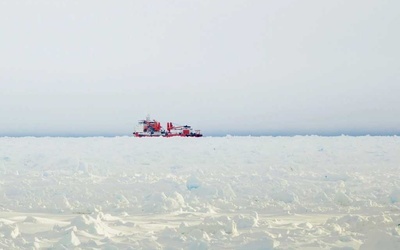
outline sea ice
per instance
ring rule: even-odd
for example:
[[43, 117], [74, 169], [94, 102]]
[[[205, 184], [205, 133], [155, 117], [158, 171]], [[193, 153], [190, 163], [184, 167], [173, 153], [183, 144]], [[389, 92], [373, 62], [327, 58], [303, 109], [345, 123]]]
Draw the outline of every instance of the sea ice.
[[242, 137], [228, 136], [195, 138], [138, 138], [126, 137], [104, 138], [52, 138], [48, 137], [0, 138], [0, 248], [9, 249], [70, 248], [93, 249], [376, 249], [400, 249], [400, 139], [396, 137], [351, 137], [347, 136], [333, 137], [306, 136], [284, 137]]

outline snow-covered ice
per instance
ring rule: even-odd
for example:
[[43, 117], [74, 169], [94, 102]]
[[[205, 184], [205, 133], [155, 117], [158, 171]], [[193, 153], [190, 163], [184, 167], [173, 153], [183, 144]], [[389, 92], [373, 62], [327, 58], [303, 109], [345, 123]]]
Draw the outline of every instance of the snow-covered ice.
[[138, 138], [126, 137], [104, 138], [36, 138], [32, 137], [16, 138], [0, 137], [0, 248], [33, 249], [47, 248], [66, 249], [292, 249], [400, 249], [400, 137], [347, 136], [331, 137], [307, 136], [283, 137], [240, 137], [229, 136], [196, 138]]

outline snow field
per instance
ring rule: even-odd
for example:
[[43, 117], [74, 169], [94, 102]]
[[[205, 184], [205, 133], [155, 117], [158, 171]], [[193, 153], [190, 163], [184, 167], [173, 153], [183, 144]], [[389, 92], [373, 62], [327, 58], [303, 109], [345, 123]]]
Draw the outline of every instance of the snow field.
[[41, 248], [122, 249], [332, 249], [400, 249], [400, 139], [396, 137], [329, 137], [307, 136], [285, 137], [227, 137], [216, 138], [137, 138], [127, 137], [105, 138], [100, 137], [88, 138], [0, 138], [0, 248], [37, 249]]

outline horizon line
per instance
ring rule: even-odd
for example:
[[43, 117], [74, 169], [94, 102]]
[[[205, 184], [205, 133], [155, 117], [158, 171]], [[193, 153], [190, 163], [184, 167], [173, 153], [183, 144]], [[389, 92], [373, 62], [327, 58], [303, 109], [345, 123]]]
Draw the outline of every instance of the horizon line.
[[[285, 132], [281, 133], [275, 132], [270, 133], [256, 132], [251, 133], [241, 132], [234, 132], [236, 133], [228, 132], [224, 133], [220, 132], [216, 132], [203, 134], [203, 137], [223, 137], [230, 136], [245, 137], [249, 136], [260, 137], [283, 137], [306, 136], [336, 137], [339, 136], [351, 136], [355, 137], [366, 136], [400, 136], [400, 132], [387, 132], [385, 133], [372, 131], [358, 132], [350, 132], [321, 132], [317, 133], [309, 132], [311, 133], [303, 132], [298, 133], [294, 132]], [[8, 134], [0, 134], [0, 137], [13, 137], [17, 138], [26, 137], [52, 137], [75, 138], [100, 137], [105, 137], [109, 138], [114, 137], [133, 137], [132, 134], [106, 133], [51, 133], [47, 134], [41, 133], [12, 133]]]

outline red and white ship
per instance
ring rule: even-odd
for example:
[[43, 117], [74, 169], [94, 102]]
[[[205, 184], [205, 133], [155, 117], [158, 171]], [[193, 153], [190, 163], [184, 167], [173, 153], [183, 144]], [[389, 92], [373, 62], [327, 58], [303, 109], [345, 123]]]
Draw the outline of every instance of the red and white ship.
[[177, 125], [171, 122], [167, 122], [167, 130], [163, 129], [160, 123], [155, 120], [151, 120], [149, 116], [144, 120], [139, 120], [138, 125], [137, 125], [133, 134], [136, 137], [173, 137], [177, 136], [182, 137], [202, 137], [201, 130], [192, 130], [191, 126], [185, 125]]
[[133, 133], [134, 136], [139, 137], [157, 137], [162, 136], [165, 134], [165, 130], [162, 129], [160, 122], [159, 122], [155, 120], [150, 120], [150, 119], [149, 115], [145, 120], [139, 120], [138, 124], [135, 129]]

